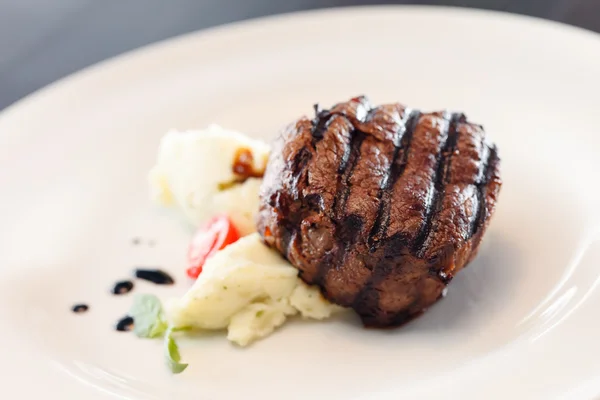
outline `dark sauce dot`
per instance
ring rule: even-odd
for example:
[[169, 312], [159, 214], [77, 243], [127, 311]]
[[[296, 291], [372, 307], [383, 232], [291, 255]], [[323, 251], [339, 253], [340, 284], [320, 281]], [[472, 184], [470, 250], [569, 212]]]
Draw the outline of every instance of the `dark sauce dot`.
[[132, 244], [135, 245], [139, 245], [141, 243], [141, 239], [138, 237], [134, 237], [132, 240]]
[[116, 330], [122, 332], [129, 331], [133, 330], [134, 322], [133, 318], [129, 316], [124, 317], [118, 321], [115, 327]]
[[89, 310], [89, 306], [85, 304], [77, 304], [72, 307], [72, 311], [75, 313], [83, 313]]
[[135, 277], [139, 279], [147, 280], [156, 284], [165, 285], [170, 285], [174, 283], [174, 281], [172, 277], [164, 271], [156, 269], [135, 269]]
[[112, 293], [116, 295], [126, 294], [132, 290], [135, 284], [131, 281], [120, 281], [116, 283], [112, 289]]

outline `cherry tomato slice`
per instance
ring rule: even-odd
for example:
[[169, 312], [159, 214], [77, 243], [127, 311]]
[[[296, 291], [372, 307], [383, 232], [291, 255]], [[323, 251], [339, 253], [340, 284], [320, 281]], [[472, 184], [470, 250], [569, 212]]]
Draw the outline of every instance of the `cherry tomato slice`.
[[197, 230], [190, 244], [188, 251], [188, 265], [187, 274], [191, 279], [196, 279], [202, 271], [202, 268], [206, 260], [220, 250], [239, 239], [239, 233], [227, 215], [219, 215], [211, 219]]

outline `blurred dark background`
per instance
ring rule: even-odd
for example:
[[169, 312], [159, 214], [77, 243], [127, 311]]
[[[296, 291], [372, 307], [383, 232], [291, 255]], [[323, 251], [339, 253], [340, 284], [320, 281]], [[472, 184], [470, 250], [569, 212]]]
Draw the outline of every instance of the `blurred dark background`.
[[563, 22], [600, 32], [600, 0], [429, 0], [425, 1], [379, 0], [0, 0], [0, 110], [38, 88], [89, 65], [143, 45], [184, 33], [225, 23], [267, 15], [301, 10], [341, 6], [394, 4], [446, 5], [489, 9], [529, 15]]

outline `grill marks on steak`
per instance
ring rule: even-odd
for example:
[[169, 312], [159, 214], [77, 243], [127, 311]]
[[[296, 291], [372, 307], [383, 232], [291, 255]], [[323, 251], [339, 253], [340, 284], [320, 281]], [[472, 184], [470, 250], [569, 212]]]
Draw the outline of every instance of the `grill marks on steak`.
[[[326, 116], [329, 122], [321, 140], [316, 141], [312, 150], [312, 158], [306, 167], [307, 173], [307, 184], [302, 189], [303, 197], [308, 199], [302, 211], [303, 220], [298, 225], [302, 234], [294, 236], [296, 246], [288, 254], [288, 258], [295, 265], [304, 265], [299, 268], [302, 278], [308, 281], [313, 281], [322, 268], [319, 264], [324, 261], [335, 240], [332, 235], [333, 227], [329, 218], [323, 218], [323, 214], [335, 208], [343, 188], [341, 181], [344, 177], [340, 172], [340, 166], [349, 164], [351, 156], [350, 150], [354, 131], [353, 125], [345, 118], [341, 116]], [[312, 262], [296, 264], [295, 260], [300, 260], [308, 255]], [[313, 121], [313, 125], [318, 126], [320, 121]], [[310, 239], [302, 241], [302, 238]]]
[[425, 215], [425, 221], [422, 225], [412, 247], [416, 253], [422, 255], [424, 250], [425, 242], [428, 238], [434, 217], [442, 210], [443, 200], [453, 155], [455, 151], [458, 136], [457, 127], [456, 116], [444, 113], [441, 120], [439, 132], [441, 149], [437, 155], [436, 160], [436, 166], [429, 189], [429, 199]]
[[[482, 190], [487, 184], [488, 167], [491, 156], [493, 163], [497, 162], [497, 151], [491, 149], [485, 141], [485, 133], [481, 127], [471, 124], [466, 124], [464, 120], [458, 123], [455, 129], [457, 138], [453, 153], [461, 156], [454, 156], [449, 162], [444, 174], [445, 187], [443, 191], [444, 195], [439, 197], [436, 213], [429, 225], [430, 230], [423, 246], [420, 250], [422, 258], [432, 259], [438, 253], [443, 252], [443, 247], [451, 243], [467, 242], [476, 231], [477, 225], [478, 212], [483, 209], [485, 201]], [[440, 279], [451, 279], [451, 273], [455, 266], [450, 266], [450, 271], [440, 270]], [[457, 264], [464, 264], [466, 260], [459, 259]]]
[[477, 248], [494, 208], [501, 183], [499, 176], [499, 161], [496, 148], [486, 143], [482, 127], [468, 123], [464, 115], [444, 112], [422, 114], [396, 103], [373, 108], [365, 97], [358, 97], [327, 110], [315, 108], [316, 118], [311, 121], [304, 118], [288, 128], [275, 144], [262, 187], [258, 227], [267, 244], [280, 250], [300, 271], [300, 275], [307, 283], [319, 285], [327, 298], [338, 304], [355, 308], [366, 325], [383, 326], [400, 324], [418, 314], [436, 301], [454, 274], [475, 256]]
[[[486, 197], [483, 192], [492, 176], [499, 176], [495, 167], [499, 161], [495, 147], [490, 148], [485, 142], [485, 135], [481, 127], [468, 124], [462, 114], [443, 115], [443, 121], [436, 116], [431, 117], [435, 123], [423, 123], [424, 129], [416, 134], [415, 139], [436, 137], [440, 139], [434, 146], [441, 149], [437, 157], [435, 170], [432, 162], [420, 172], [427, 174], [431, 183], [424, 193], [400, 182], [398, 187], [404, 195], [411, 197], [404, 203], [413, 205], [413, 210], [418, 210], [416, 216], [405, 209], [399, 209], [398, 222], [404, 216], [415, 219], [416, 223], [403, 224], [410, 230], [404, 230], [401, 237], [409, 237], [420, 223], [419, 233], [413, 243], [405, 242], [413, 253], [401, 255], [403, 268], [396, 268], [385, 262], [379, 264], [372, 280], [364, 290], [361, 299], [354, 306], [363, 315], [375, 315], [374, 321], [366, 317], [365, 324], [395, 324], [419, 312], [423, 304], [432, 304], [456, 272], [468, 262], [474, 248], [479, 245], [479, 239], [474, 247], [469, 241], [478, 230], [482, 230], [481, 222], [485, 219]], [[414, 279], [420, 269], [429, 269], [430, 275]], [[424, 154], [415, 149], [415, 156]], [[387, 312], [374, 312], [378, 308]], [[456, 243], [465, 243], [455, 248]], [[499, 187], [492, 191], [497, 193]], [[413, 165], [424, 165], [417, 162]]]
[[420, 117], [420, 112], [407, 109], [405, 109], [401, 120], [397, 122], [396, 133], [393, 138], [394, 152], [388, 172], [383, 181], [378, 196], [381, 200], [377, 218], [371, 231], [368, 242], [371, 250], [375, 248], [376, 244], [385, 237], [390, 221], [392, 194], [393, 187], [406, 168], [410, 148], [412, 141], [413, 132]]
[[420, 114], [412, 139], [412, 145], [411, 150], [408, 154], [404, 173], [397, 180], [392, 188], [392, 202], [390, 212], [390, 224], [386, 232], [386, 237], [393, 237], [398, 242], [414, 250], [422, 241], [428, 227], [428, 220], [432, 213], [436, 197], [436, 190], [439, 186], [436, 181], [440, 178], [439, 170], [444, 161], [442, 155], [448, 141], [449, 120], [440, 114]]
[[[348, 183], [350, 194], [344, 212], [336, 215], [340, 232], [339, 238], [341, 243], [334, 261], [324, 268], [324, 280], [318, 281], [327, 292], [340, 293], [335, 299], [340, 305], [351, 306], [370, 279], [375, 266], [369, 254], [375, 242], [375, 235], [383, 235], [390, 205], [390, 188], [401, 173], [405, 164], [405, 155], [408, 151], [413, 126], [412, 121], [416, 113], [398, 105], [389, 107], [382, 107], [371, 113], [370, 125], [359, 127], [369, 132], [361, 145], [361, 157], [355, 167], [354, 173]], [[375, 130], [368, 127], [376, 127], [381, 128]]]

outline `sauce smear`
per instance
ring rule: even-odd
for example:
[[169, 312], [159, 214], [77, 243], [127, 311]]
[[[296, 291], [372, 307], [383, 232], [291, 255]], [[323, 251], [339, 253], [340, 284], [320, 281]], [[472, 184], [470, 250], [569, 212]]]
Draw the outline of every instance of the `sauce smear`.
[[254, 157], [250, 149], [246, 148], [239, 148], [236, 153], [234, 159], [232, 166], [233, 173], [238, 176], [239, 181], [243, 181], [251, 177], [261, 178], [264, 174], [264, 170], [255, 170], [253, 165], [254, 163]]
[[170, 285], [174, 283], [174, 279], [170, 275], [163, 271], [158, 269], [135, 269], [135, 278], [142, 279], [156, 284], [163, 285]]
[[131, 281], [127, 280], [128, 281], [121, 281], [117, 282], [111, 290], [112, 294], [119, 295], [128, 293], [133, 289], [134, 285], [135, 284]]
[[116, 323], [115, 330], [124, 332], [125, 331], [131, 331], [133, 328], [134, 322], [133, 318], [129, 316], [125, 316], [120, 320]]
[[83, 313], [89, 310], [89, 306], [85, 304], [77, 304], [72, 307], [72, 311], [75, 313]]

